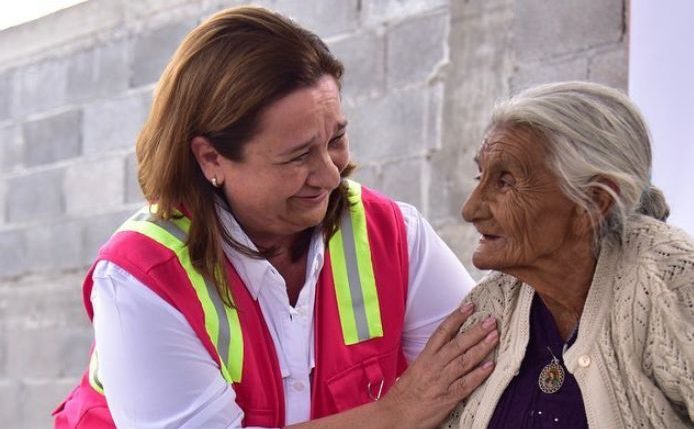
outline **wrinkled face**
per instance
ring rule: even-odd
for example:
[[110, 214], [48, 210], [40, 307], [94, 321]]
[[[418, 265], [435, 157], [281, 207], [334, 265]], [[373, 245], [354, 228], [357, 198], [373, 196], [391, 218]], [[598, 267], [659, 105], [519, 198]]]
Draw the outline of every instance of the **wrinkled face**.
[[260, 131], [245, 147], [241, 162], [224, 159], [224, 191], [234, 214], [251, 238], [270, 238], [294, 234], [321, 223], [326, 213], [329, 194], [340, 184], [340, 173], [349, 163], [349, 151], [346, 129], [347, 122], [342, 112], [338, 87], [333, 77], [325, 76], [313, 86], [296, 90], [268, 107], [261, 116]]
[[480, 269], [493, 269], [512, 274], [520, 270], [535, 269], [550, 261], [577, 239], [575, 224], [578, 214], [577, 205], [567, 198], [561, 190], [556, 176], [546, 164], [547, 155], [539, 138], [525, 129], [491, 129], [486, 136], [476, 160], [479, 168], [478, 183], [463, 207], [463, 217], [467, 222], [471, 222], [482, 235], [473, 254], [473, 264]]

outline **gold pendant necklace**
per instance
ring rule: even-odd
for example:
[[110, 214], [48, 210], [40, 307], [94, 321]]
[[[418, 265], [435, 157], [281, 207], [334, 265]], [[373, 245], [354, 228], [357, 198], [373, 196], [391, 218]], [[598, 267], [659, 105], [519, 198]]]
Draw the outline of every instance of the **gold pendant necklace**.
[[565, 373], [561, 364], [548, 346], [547, 348], [552, 356], [551, 362], [544, 366], [539, 376], [538, 383], [540, 390], [547, 394], [553, 394], [560, 390], [563, 384], [565, 377]]

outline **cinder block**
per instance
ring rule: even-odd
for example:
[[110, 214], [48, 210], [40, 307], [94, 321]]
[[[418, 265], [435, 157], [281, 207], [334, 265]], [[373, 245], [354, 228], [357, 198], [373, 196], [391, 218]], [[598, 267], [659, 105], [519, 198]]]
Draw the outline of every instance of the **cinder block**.
[[22, 164], [23, 143], [19, 131], [19, 127], [11, 123], [0, 128], [0, 172], [10, 171]]
[[443, 64], [447, 59], [446, 51], [449, 15], [445, 13], [440, 13], [433, 15], [415, 17], [392, 27], [387, 34], [387, 78], [389, 87], [397, 87], [418, 82], [425, 82], [436, 70], [437, 66]]
[[515, 48], [520, 62], [525, 62], [575, 52], [599, 45], [616, 42], [622, 38], [625, 25], [624, 0], [571, 0], [563, 1], [527, 0], [516, 3], [515, 38]]
[[83, 150], [85, 154], [100, 153], [115, 149], [120, 149], [135, 146], [137, 136], [146, 118], [151, 101], [149, 93], [141, 93], [98, 101], [85, 106], [83, 115]]
[[15, 95], [19, 114], [23, 115], [38, 112], [63, 105], [66, 101], [67, 75], [67, 62], [63, 60], [50, 60], [25, 66], [17, 70], [15, 82]]
[[462, 219], [454, 219], [441, 225], [435, 225], [435, 230], [451, 249], [476, 281], [480, 281], [487, 271], [477, 269], [472, 263], [472, 255], [479, 239], [479, 235], [473, 226], [462, 221]]
[[351, 31], [357, 27], [359, 15], [358, 0], [344, 0], [336, 1], [314, 0], [304, 0], [300, 1], [292, 1], [278, 2], [272, 6], [273, 8], [284, 15], [290, 17], [304, 27], [323, 38]]
[[501, 8], [507, 7], [511, 7], [515, 4], [517, 0], [466, 0], [464, 1], [451, 1], [450, 4], [451, 15], [452, 21], [463, 18], [472, 18], [482, 16]]
[[68, 378], [70, 379], [50, 380], [29, 380], [25, 381], [23, 389], [23, 400], [19, 403], [15, 402], [20, 411], [21, 417], [23, 424], [22, 428], [33, 429], [53, 427], [53, 419], [50, 412], [57, 407], [65, 398], [70, 391], [75, 387], [79, 380], [78, 378]]
[[477, 147], [467, 148], [459, 147], [457, 148], [446, 148], [431, 155], [430, 160], [432, 166], [430, 170], [430, 179], [427, 190], [428, 194], [428, 206], [426, 212], [429, 220], [433, 223], [453, 220], [462, 222], [461, 209], [464, 201], [477, 183], [474, 179], [477, 173], [477, 167], [474, 162], [474, 157]]
[[[495, 101], [508, 95], [509, 79], [513, 72], [512, 30], [514, 15], [511, 9], [501, 9], [478, 17], [453, 22], [450, 31], [450, 57], [452, 66], [448, 71], [445, 83], [443, 121], [443, 147], [455, 150], [474, 147], [478, 145]], [[456, 157], [457, 153], [450, 152], [446, 157]]]
[[127, 56], [127, 43], [123, 38], [83, 51], [73, 54], [68, 64], [67, 96], [69, 100], [81, 100], [111, 95], [127, 88], [129, 75]]
[[373, 189], [380, 190], [383, 188], [382, 181], [383, 183], [383, 178], [379, 167], [375, 165], [358, 165], [357, 169], [354, 172], [351, 177], [358, 182], [364, 185]]
[[30, 271], [35, 272], [48, 272], [79, 268], [84, 266], [81, 259], [82, 251], [82, 227], [77, 221], [64, 221], [34, 226], [25, 230], [26, 249], [27, 257], [30, 262]]
[[[363, 21], [368, 25], [374, 25], [383, 22], [397, 20], [435, 9], [447, 7], [451, 1], [447, 0], [410, 0], [406, 1], [400, 0], [362, 0], [362, 7]], [[456, 2], [461, 0], [452, 0]]]
[[[90, 329], [90, 324], [83, 306], [81, 288], [86, 271], [76, 270], [67, 273], [57, 273], [53, 272], [42, 275], [26, 276], [13, 281], [5, 282], [5, 287], [0, 287], [0, 308], [4, 308], [2, 326], [18, 330], [27, 330], [42, 329], [46, 327], [77, 329]], [[45, 292], [49, 289], [51, 293]]]
[[26, 250], [23, 236], [21, 231], [13, 230], [0, 232], [0, 255], [3, 255], [0, 259], [0, 278], [8, 278], [17, 276], [25, 272], [30, 262], [26, 257]]
[[5, 223], [7, 218], [7, 202], [8, 184], [6, 179], [0, 179], [0, 225]]
[[159, 78], [169, 60], [184, 37], [193, 27], [197, 23], [193, 22], [173, 22], [137, 35], [132, 43], [130, 87], [138, 87], [156, 82]]
[[64, 203], [62, 193], [63, 169], [54, 169], [16, 177], [9, 180], [8, 199], [8, 222], [24, 222], [42, 219], [55, 218], [64, 214]]
[[[7, 341], [6, 326], [5, 317], [0, 318], [0, 380], [7, 378], [8, 373], [7, 370], [7, 350], [9, 349], [9, 345]], [[6, 313], [8, 306], [8, 301], [0, 295], [0, 310], [2, 311], [2, 315]], [[2, 421], [2, 408], [0, 408], [0, 421]], [[0, 390], [2, 390], [2, 385], [0, 382]], [[2, 396], [2, 393], [0, 393], [0, 400]]]
[[93, 217], [85, 220], [84, 231], [84, 251], [83, 262], [90, 265], [94, 260], [100, 247], [104, 245], [109, 238], [121, 224], [134, 213], [131, 211], [118, 211], [113, 213], [109, 213]]
[[[21, 424], [20, 415], [21, 394], [22, 392], [21, 383], [15, 379], [0, 379], [0, 427], [7, 428], [19, 428]], [[48, 424], [42, 427], [50, 427]]]
[[511, 79], [511, 89], [513, 93], [517, 93], [524, 89], [540, 84], [560, 81], [573, 80], [586, 80], [588, 77], [588, 59], [584, 56], [580, 56], [562, 61], [545, 61], [528, 64], [519, 65], [517, 71]]
[[381, 162], [388, 159], [398, 158], [425, 153], [427, 149], [426, 134], [426, 128], [428, 93], [427, 88], [417, 88], [404, 91], [389, 93], [378, 99], [366, 99], [352, 105], [346, 102], [343, 106], [351, 125], [348, 130], [353, 159], [358, 163]]
[[67, 212], [71, 214], [81, 214], [96, 209], [101, 211], [105, 208], [120, 206], [124, 199], [124, 160], [119, 156], [93, 161], [84, 161], [68, 166], [65, 175], [64, 189]]
[[131, 154], [126, 157], [125, 176], [125, 203], [143, 202], [144, 205], [144, 197], [140, 188], [137, 175], [138, 173], [138, 169], [136, 157], [134, 153]]
[[[190, 3], [190, 0], [138, 0], [138, 1], [127, 2], [128, 13], [132, 18], [143, 19], [151, 18], [151, 16], [158, 13], [158, 12], [174, 10], [183, 4]], [[239, 3], [238, 1], [218, 0], [214, 0], [225, 4], [225, 8], [231, 6], [230, 3]]]
[[441, 81], [429, 86], [427, 105], [427, 117], [425, 133], [425, 141], [430, 151], [434, 150], [438, 150], [442, 148], [443, 125], [442, 121], [444, 105], [444, 85]]
[[424, 184], [427, 180], [426, 161], [423, 157], [417, 158], [387, 163], [382, 166], [383, 176], [383, 184], [381, 190], [387, 195], [396, 200], [411, 204], [418, 208], [422, 213], [424, 200], [423, 193]]
[[[85, 369], [88, 362], [88, 351], [93, 337], [91, 329], [78, 329], [67, 327], [53, 327], [45, 326], [40, 329], [8, 329], [8, 338], [13, 346], [8, 352], [8, 372], [16, 376], [21, 375], [22, 378], [33, 378], [54, 379], [66, 377], [78, 377]], [[39, 344], [41, 348], [41, 353], [35, 352]]]
[[625, 44], [616, 46], [614, 50], [598, 54], [589, 63], [588, 79], [592, 81], [610, 86], [624, 91], [628, 91], [628, 46]]
[[31, 166], [46, 164], [78, 156], [81, 151], [81, 136], [82, 114], [80, 110], [72, 110], [50, 116], [42, 119], [24, 123], [23, 127], [24, 149], [24, 165]]
[[493, 106], [496, 100], [507, 96], [510, 77], [513, 73], [513, 55], [511, 41], [512, 36], [513, 10], [509, 8], [500, 8], [469, 19], [452, 21], [449, 40], [451, 40], [450, 55], [453, 66], [448, 70], [443, 91], [443, 110], [441, 117], [442, 147], [430, 154], [430, 183], [427, 190], [428, 196], [427, 218], [433, 222], [459, 220], [461, 206], [473, 184], [476, 167], [473, 161], [474, 154], [479, 146]]
[[0, 121], [4, 121], [12, 116], [13, 95], [13, 75], [11, 71], [7, 71], [0, 74]]
[[342, 39], [331, 44], [330, 49], [339, 60], [343, 62], [345, 69], [343, 80], [343, 94], [348, 98], [356, 98], [362, 96], [376, 96], [384, 92], [385, 80], [385, 41], [383, 37], [373, 32], [365, 31], [350, 37]]

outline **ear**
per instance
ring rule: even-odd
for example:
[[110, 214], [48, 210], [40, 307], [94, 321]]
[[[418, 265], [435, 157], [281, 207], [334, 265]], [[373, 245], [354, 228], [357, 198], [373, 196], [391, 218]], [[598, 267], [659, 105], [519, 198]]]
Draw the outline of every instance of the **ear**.
[[619, 195], [620, 191], [619, 186], [612, 180], [605, 178], [599, 178], [595, 181], [598, 182], [590, 188], [589, 195], [593, 203], [594, 211], [594, 216], [598, 216], [600, 221], [605, 218], [615, 203], [615, 201], [612, 193]]
[[191, 150], [207, 180], [214, 183], [214, 186], [219, 186], [224, 182], [223, 171], [221, 163], [222, 155], [215, 149], [207, 138], [201, 136], [197, 136], [192, 139], [190, 144]]
[[578, 217], [578, 221], [576, 225], [576, 230], [579, 235], [592, 234], [594, 230], [607, 216], [615, 203], [614, 198], [610, 191], [618, 195], [620, 191], [618, 186], [612, 180], [601, 178], [597, 178], [587, 192], [588, 196], [592, 202], [590, 209], [586, 209], [579, 205], [576, 205], [576, 210]]

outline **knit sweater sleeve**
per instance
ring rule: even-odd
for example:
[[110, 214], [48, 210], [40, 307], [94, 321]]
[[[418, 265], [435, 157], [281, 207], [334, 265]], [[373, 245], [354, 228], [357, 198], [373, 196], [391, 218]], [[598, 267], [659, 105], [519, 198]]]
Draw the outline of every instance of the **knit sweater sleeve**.
[[[500, 344], [485, 360], [489, 359], [496, 360], [497, 356], [509, 348], [509, 341], [502, 341], [509, 336], [503, 334], [511, 330], [510, 322], [511, 318], [510, 314], [514, 307], [517, 297], [517, 291], [520, 286], [520, 282], [510, 276], [497, 272], [491, 272], [475, 286], [463, 302], [472, 302], [475, 306], [474, 312], [463, 325], [459, 331], [464, 332], [489, 316], [494, 316], [497, 321], [497, 327], [501, 336]], [[440, 424], [439, 429], [450, 429], [467, 428], [471, 426], [487, 383], [486, 382], [465, 400], [461, 401], [444, 422]]]
[[689, 255], [687, 263], [680, 259], [673, 264], [674, 272], [665, 272], [666, 276], [672, 275], [668, 283], [669, 287], [659, 291], [653, 298], [650, 319], [646, 336], [645, 365], [652, 365], [652, 373], [655, 382], [683, 419], [694, 422], [694, 259]]

